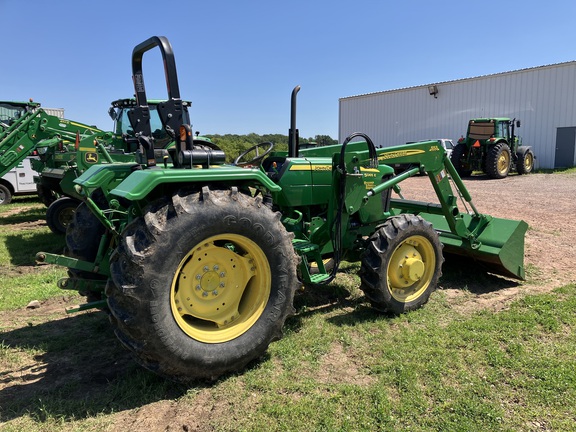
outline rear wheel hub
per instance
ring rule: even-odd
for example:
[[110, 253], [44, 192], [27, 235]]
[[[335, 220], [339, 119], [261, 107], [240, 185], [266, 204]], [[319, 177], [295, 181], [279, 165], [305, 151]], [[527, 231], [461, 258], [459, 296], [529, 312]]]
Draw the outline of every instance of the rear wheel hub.
[[248, 238], [233, 234], [226, 234], [212, 237], [193, 248], [181, 262], [172, 284], [172, 312], [180, 328], [191, 337], [204, 342], [213, 343], [225, 342], [241, 335], [255, 323], [263, 311], [270, 294], [270, 271], [268, 262], [262, 250]]

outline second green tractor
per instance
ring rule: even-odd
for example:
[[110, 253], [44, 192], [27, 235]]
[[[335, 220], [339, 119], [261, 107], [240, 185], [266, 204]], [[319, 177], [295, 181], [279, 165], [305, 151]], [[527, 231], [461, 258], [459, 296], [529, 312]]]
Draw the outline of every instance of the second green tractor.
[[456, 169], [461, 177], [466, 177], [471, 175], [473, 171], [482, 172], [495, 179], [505, 178], [510, 173], [527, 174], [532, 172], [534, 168], [535, 156], [531, 146], [523, 146], [520, 137], [516, 135], [516, 129], [521, 126], [519, 120], [507, 118], [481, 118], [469, 120], [466, 137], [462, 137], [452, 151], [451, 160]]

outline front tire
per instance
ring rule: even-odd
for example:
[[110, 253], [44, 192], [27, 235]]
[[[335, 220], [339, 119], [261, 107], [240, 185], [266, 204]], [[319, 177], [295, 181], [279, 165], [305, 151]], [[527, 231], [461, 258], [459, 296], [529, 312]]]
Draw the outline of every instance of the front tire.
[[387, 220], [369, 239], [368, 246], [363, 256], [360, 270], [361, 288], [375, 309], [396, 314], [400, 314], [419, 308], [427, 302], [431, 294], [435, 290], [440, 276], [443, 260], [441, 243], [431, 224], [419, 216], [404, 214]]
[[7, 187], [2, 184], [0, 184], [0, 205], [5, 205], [9, 204], [12, 200], [12, 194], [9, 188]]
[[[90, 210], [86, 203], [82, 202], [77, 207], [66, 231], [67, 256], [85, 261], [93, 262], [96, 258], [102, 236], [105, 232], [105, 227]], [[72, 279], [80, 279], [91, 280], [105, 284], [107, 278], [101, 274], [72, 269], [68, 269], [68, 276]], [[87, 290], [79, 292], [86, 297], [88, 302], [98, 301], [103, 299], [103, 290]], [[105, 202], [103, 195], [101, 193], [91, 196], [98, 204]]]
[[170, 199], [162, 199], [150, 205], [141, 217], [132, 222], [125, 230], [118, 248], [111, 257], [112, 280], [107, 287], [108, 302], [118, 338], [134, 353], [139, 363], [160, 375], [178, 382], [188, 382], [199, 379], [214, 379], [223, 374], [242, 369], [248, 362], [261, 356], [271, 342], [280, 338], [284, 322], [294, 311], [292, 303], [298, 284], [296, 273], [297, 260], [290, 237], [280, 222], [280, 214], [272, 212], [261, 201], [238, 192], [234, 187], [232, 191], [210, 190], [206, 187], [200, 192], [180, 191]]
[[78, 200], [68, 197], [62, 197], [53, 202], [47, 209], [46, 216], [47, 225], [53, 233], [62, 235], [66, 234], [67, 227], [73, 220], [76, 209], [80, 203]]
[[532, 172], [534, 167], [534, 156], [533, 151], [529, 150], [524, 153], [518, 156], [517, 164], [516, 168], [519, 175], [528, 174]]

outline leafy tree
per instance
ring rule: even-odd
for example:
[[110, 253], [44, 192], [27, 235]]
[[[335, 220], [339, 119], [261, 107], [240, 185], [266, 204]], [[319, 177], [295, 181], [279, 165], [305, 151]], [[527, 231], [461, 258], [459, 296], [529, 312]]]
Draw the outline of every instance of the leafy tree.
[[[257, 144], [265, 142], [272, 142], [275, 146], [274, 151], [288, 151], [288, 136], [281, 134], [268, 134], [260, 135], [255, 133], [251, 133], [246, 135], [228, 134], [223, 135], [215, 134], [208, 134], [203, 136], [210, 138], [212, 142], [220, 147], [226, 153], [226, 162], [232, 162], [240, 153]], [[300, 144], [305, 144], [310, 142], [314, 142], [318, 145], [327, 145], [337, 143], [337, 141], [326, 135], [316, 135], [316, 138], [300, 138]]]
[[323, 146], [336, 144], [339, 142], [336, 140], [331, 138], [330, 136], [326, 135], [316, 135], [313, 140], [318, 146]]

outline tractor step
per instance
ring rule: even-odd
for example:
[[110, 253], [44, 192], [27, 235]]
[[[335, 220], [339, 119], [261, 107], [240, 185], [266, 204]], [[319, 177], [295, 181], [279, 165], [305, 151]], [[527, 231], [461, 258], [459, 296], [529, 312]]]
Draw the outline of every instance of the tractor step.
[[304, 255], [318, 250], [319, 248], [318, 244], [311, 243], [305, 240], [298, 239], [294, 239], [292, 242], [295, 250], [299, 255]]
[[[296, 253], [302, 257], [301, 269], [304, 283], [319, 284], [327, 280], [331, 277], [325, 270], [319, 250], [319, 245], [300, 239], [293, 239], [293, 246]], [[318, 268], [319, 272], [312, 274], [310, 271], [310, 259], [314, 262], [319, 263]]]
[[310, 283], [314, 284], [318, 284], [323, 282], [324, 281], [329, 279], [330, 277], [330, 275], [326, 273], [321, 273], [317, 274], [314, 274], [310, 275]]

